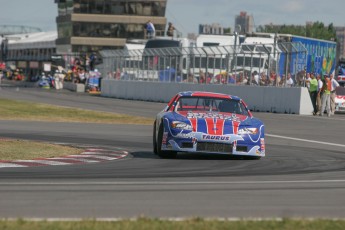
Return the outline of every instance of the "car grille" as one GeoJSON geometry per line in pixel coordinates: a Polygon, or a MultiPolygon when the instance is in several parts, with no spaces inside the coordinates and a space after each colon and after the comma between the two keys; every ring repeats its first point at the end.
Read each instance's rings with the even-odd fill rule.
{"type": "Polygon", "coordinates": [[[241,152],[247,152],[248,150],[247,146],[236,146],[236,151],[241,152]]]}
{"type": "Polygon", "coordinates": [[[198,142],[197,147],[197,151],[204,152],[227,152],[231,153],[232,151],[232,145],[230,144],[217,143],[203,142],[198,142]]]}
{"type": "Polygon", "coordinates": [[[182,142],[181,147],[184,148],[193,148],[193,143],[189,142],[182,142]]]}

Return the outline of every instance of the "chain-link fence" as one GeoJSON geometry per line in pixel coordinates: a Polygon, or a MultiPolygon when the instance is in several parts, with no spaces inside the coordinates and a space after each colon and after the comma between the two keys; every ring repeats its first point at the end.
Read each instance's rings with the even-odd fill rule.
{"type": "Polygon", "coordinates": [[[293,85],[304,85],[305,69],[307,62],[307,49],[300,43],[289,43],[267,44],[244,44],[237,46],[216,46],[180,48],[182,47],[128,50],[105,50],[100,52],[103,59],[102,75],[119,80],[137,81],[178,82],[183,82],[203,84],[227,84],[250,85],[281,86],[290,86],[290,76],[293,81],[293,85]]]}

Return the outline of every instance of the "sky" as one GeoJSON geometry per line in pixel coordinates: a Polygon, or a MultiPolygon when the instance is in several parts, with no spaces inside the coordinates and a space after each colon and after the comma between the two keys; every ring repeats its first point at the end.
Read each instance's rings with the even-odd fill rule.
{"type": "MultiPolygon", "coordinates": [[[[345,19],[344,15],[345,9],[345,0],[168,0],[166,14],[167,20],[173,23],[177,29],[185,35],[188,33],[198,33],[198,28],[199,24],[210,24],[217,23],[224,27],[229,27],[234,28],[235,16],[244,11],[253,16],[255,26],[263,25],[271,23],[276,24],[288,24],[303,25],[308,21],[319,21],[327,25],[331,23],[336,26],[345,26],[345,19]]],[[[0,25],[22,25],[38,27],[45,31],[51,31],[56,29],[57,4],[52,0],[0,0],[1,5],[0,14],[0,25]]]]}

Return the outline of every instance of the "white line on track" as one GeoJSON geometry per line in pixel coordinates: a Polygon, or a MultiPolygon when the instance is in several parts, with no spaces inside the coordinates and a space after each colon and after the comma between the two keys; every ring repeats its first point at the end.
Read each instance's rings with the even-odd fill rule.
{"type": "Polygon", "coordinates": [[[265,134],[265,136],[277,138],[292,140],[304,142],[314,143],[326,145],[336,146],[341,147],[345,147],[345,145],[341,144],[326,142],[312,140],[297,138],[284,136],[269,134],[265,134]]]}
{"type": "Polygon", "coordinates": [[[105,185],[189,185],[193,184],[193,185],[226,184],[278,184],[301,183],[318,183],[316,184],[325,183],[323,184],[330,183],[345,183],[345,179],[343,180],[298,180],[276,181],[219,181],[174,181],[168,182],[170,181],[156,181],[150,182],[152,181],[141,182],[137,181],[129,182],[113,182],[109,181],[109,182],[104,181],[96,182],[0,182],[0,186],[3,185],[26,186],[27,185],[39,186],[44,185],[53,185],[60,186],[64,185],[68,186],[69,185],[73,186],[74,185],[78,186],[87,185],[100,185],[98,186],[105,185]]]}

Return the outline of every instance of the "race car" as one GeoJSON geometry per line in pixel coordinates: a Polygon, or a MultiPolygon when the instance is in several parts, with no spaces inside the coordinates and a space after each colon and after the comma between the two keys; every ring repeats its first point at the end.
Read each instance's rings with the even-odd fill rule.
{"type": "Polygon", "coordinates": [[[264,135],[265,127],[262,121],[254,117],[243,100],[238,97],[225,94],[206,92],[195,91],[191,92],[181,92],[175,95],[161,112],[157,114],[153,127],[153,149],[155,154],[162,158],[175,158],[179,152],[196,153],[201,153],[222,154],[246,156],[257,159],[265,156],[265,142],[264,135]]]}
{"type": "Polygon", "coordinates": [[[337,87],[336,89],[335,106],[335,112],[345,112],[345,88],[343,87],[337,87]]]}

